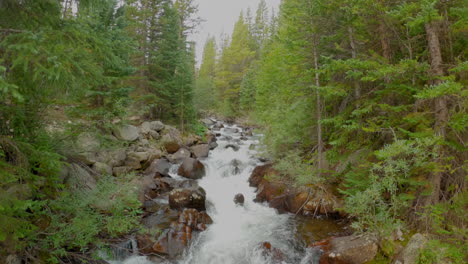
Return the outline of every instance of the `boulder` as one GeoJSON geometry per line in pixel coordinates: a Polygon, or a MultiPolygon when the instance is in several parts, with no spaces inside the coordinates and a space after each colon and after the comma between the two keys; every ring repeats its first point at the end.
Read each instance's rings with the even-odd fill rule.
{"type": "Polygon", "coordinates": [[[160,159],[154,160],[151,164],[144,172],[145,175],[149,175],[153,177],[168,177],[171,166],[172,166],[167,159],[162,158],[160,159]]]}
{"type": "Polygon", "coordinates": [[[179,163],[184,161],[185,159],[190,157],[191,156],[191,152],[188,150],[184,148],[180,148],[178,151],[170,156],[170,161],[174,163],[179,163]]]}
{"type": "Polygon", "coordinates": [[[116,176],[120,176],[130,173],[133,169],[133,168],[125,166],[122,166],[118,167],[114,167],[113,170],[113,175],[116,176]]]}
{"type": "Polygon", "coordinates": [[[323,241],[317,243],[311,246],[321,248],[324,252],[320,258],[320,263],[337,264],[361,264],[366,263],[374,259],[377,254],[378,249],[377,240],[374,236],[359,236],[351,235],[353,236],[340,237],[336,237],[323,241]]]}
{"type": "Polygon", "coordinates": [[[205,191],[200,187],[195,188],[186,188],[184,189],[180,188],[172,190],[169,194],[169,205],[171,209],[181,210],[185,208],[191,208],[196,209],[200,211],[205,211],[206,209],[205,203],[206,195],[205,191]]]}
{"type": "Polygon", "coordinates": [[[98,156],[99,161],[103,163],[107,164],[112,167],[114,167],[123,166],[127,157],[126,150],[127,149],[122,148],[121,149],[117,149],[113,150],[100,152],[98,156]]]}
{"type": "Polygon", "coordinates": [[[140,130],[136,127],[131,125],[123,125],[114,129],[114,134],[118,139],[126,141],[134,141],[138,139],[140,130]]]}
{"type": "Polygon", "coordinates": [[[421,251],[425,246],[427,242],[427,238],[424,236],[418,233],[416,233],[416,234],[412,236],[410,240],[406,246],[397,256],[392,263],[395,264],[414,264],[418,263],[419,255],[421,251]]]}
{"type": "Polygon", "coordinates": [[[262,244],[261,242],[260,248],[262,252],[262,255],[267,258],[270,259],[272,264],[277,264],[284,263],[284,254],[280,249],[272,247],[271,243],[269,242],[263,242],[262,244]]]}
{"type": "Polygon", "coordinates": [[[172,127],[167,126],[165,130],[165,134],[162,136],[161,141],[162,144],[168,153],[172,154],[176,152],[181,148],[182,142],[181,136],[179,131],[176,129],[172,127]]]}
{"type": "Polygon", "coordinates": [[[149,152],[133,152],[133,151],[126,154],[127,158],[125,162],[125,166],[131,167],[133,169],[137,170],[142,168],[142,164],[146,163],[152,154],[149,152]]]}
{"type": "Polygon", "coordinates": [[[178,223],[182,223],[192,228],[192,230],[202,231],[206,230],[207,225],[209,225],[213,223],[213,221],[209,215],[205,212],[200,212],[195,209],[185,209],[181,212],[179,216],[178,223]]]}
{"type": "Polygon", "coordinates": [[[94,171],[95,171],[100,174],[105,175],[112,175],[112,167],[104,163],[100,162],[95,162],[92,167],[94,171]]]}
{"type": "Polygon", "coordinates": [[[80,134],[79,134],[77,138],[75,143],[78,151],[81,152],[95,152],[99,150],[101,146],[100,140],[99,139],[95,134],[88,132],[84,132],[80,134]]]}
{"type": "Polygon", "coordinates": [[[224,128],[224,132],[231,134],[234,134],[239,132],[239,129],[237,128],[224,128]]]}
{"type": "Polygon", "coordinates": [[[241,148],[237,145],[233,144],[227,144],[225,147],[225,149],[231,148],[232,149],[235,151],[237,151],[241,148]]]}
{"type": "Polygon", "coordinates": [[[260,184],[258,188],[256,198],[253,200],[256,202],[270,202],[274,199],[277,198],[282,195],[286,192],[286,186],[280,183],[265,181],[267,180],[263,180],[260,184]]]}
{"type": "Polygon", "coordinates": [[[196,159],[197,158],[203,158],[208,157],[210,148],[208,144],[199,144],[201,145],[196,145],[191,147],[191,151],[192,151],[196,159]]]}
{"type": "Polygon", "coordinates": [[[273,168],[273,164],[264,164],[266,165],[257,166],[253,171],[251,175],[248,180],[251,187],[258,187],[261,182],[266,175],[276,175],[279,173],[273,168]]]}
{"type": "Polygon", "coordinates": [[[69,168],[69,171],[68,176],[66,180],[66,183],[76,189],[95,189],[97,184],[96,179],[91,175],[89,171],[85,168],[77,164],[71,164],[69,168]]]}
{"type": "Polygon", "coordinates": [[[140,131],[141,133],[146,135],[150,133],[151,131],[155,131],[151,128],[151,123],[146,121],[147,122],[143,122],[140,126],[140,131]]]}
{"type": "Polygon", "coordinates": [[[154,121],[150,122],[150,128],[155,131],[159,132],[163,130],[165,127],[165,126],[162,122],[158,121],[154,121]]]}
{"type": "Polygon", "coordinates": [[[209,127],[210,126],[215,124],[216,123],[212,120],[208,118],[203,118],[205,119],[200,120],[204,125],[209,127]]]}
{"type": "Polygon", "coordinates": [[[168,255],[171,259],[181,254],[189,244],[192,238],[192,229],[188,226],[184,224],[174,222],[171,226],[170,230],[163,235],[161,237],[152,247],[153,252],[159,254],[168,255]]]}
{"type": "Polygon", "coordinates": [[[245,200],[244,195],[242,194],[236,194],[234,198],[234,203],[236,204],[243,205],[245,200]]]}
{"type": "Polygon", "coordinates": [[[198,144],[201,140],[201,138],[200,137],[196,135],[191,134],[185,137],[184,136],[183,143],[184,145],[189,147],[198,144]]]}
{"type": "Polygon", "coordinates": [[[201,179],[204,175],[205,177],[205,166],[198,160],[191,158],[186,158],[181,165],[178,170],[178,175],[179,175],[186,178],[193,179],[201,179]]]}
{"type": "Polygon", "coordinates": [[[243,165],[242,167],[242,162],[236,159],[235,159],[230,162],[231,172],[234,175],[240,174],[241,173],[243,168],[242,169],[243,165]]]}

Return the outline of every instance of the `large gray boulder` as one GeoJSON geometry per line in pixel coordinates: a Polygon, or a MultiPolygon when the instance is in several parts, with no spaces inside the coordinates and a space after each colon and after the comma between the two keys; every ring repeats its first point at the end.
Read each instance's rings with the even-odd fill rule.
{"type": "Polygon", "coordinates": [[[84,132],[80,134],[79,134],[77,138],[75,143],[76,143],[77,150],[80,152],[95,152],[99,150],[101,145],[99,138],[93,133],[89,132],[84,132]]]}
{"type": "Polygon", "coordinates": [[[206,126],[210,126],[215,124],[216,123],[212,120],[208,118],[203,118],[205,119],[199,120],[206,126]]]}
{"type": "Polygon", "coordinates": [[[178,151],[183,143],[182,138],[180,132],[176,129],[172,127],[166,126],[166,129],[164,130],[164,134],[161,139],[161,142],[164,147],[168,153],[172,154],[178,151]]]}
{"type": "Polygon", "coordinates": [[[419,255],[421,251],[425,246],[427,242],[427,238],[424,236],[418,233],[416,233],[416,234],[412,236],[406,247],[401,251],[392,263],[395,264],[414,264],[418,263],[419,255]]]}
{"type": "Polygon", "coordinates": [[[114,129],[114,134],[118,139],[126,141],[134,141],[138,139],[140,135],[139,133],[140,131],[138,128],[132,125],[123,125],[114,129]]]}
{"type": "Polygon", "coordinates": [[[179,175],[186,178],[193,179],[200,179],[205,176],[205,166],[198,160],[191,158],[186,158],[180,166],[178,170],[178,175],[179,175]]]}
{"type": "Polygon", "coordinates": [[[377,242],[375,237],[371,236],[354,236],[339,237],[335,237],[330,239],[329,244],[329,249],[324,252],[320,259],[320,263],[339,264],[345,263],[352,264],[363,264],[368,262],[374,259],[377,254],[378,248],[377,242]]]}
{"type": "Polygon", "coordinates": [[[179,163],[188,158],[191,156],[191,152],[185,148],[180,148],[177,152],[172,155],[171,156],[170,158],[171,162],[175,163],[179,163]]]}
{"type": "Polygon", "coordinates": [[[66,183],[76,189],[95,189],[97,184],[96,180],[87,169],[77,164],[70,164],[68,172],[68,176],[66,180],[66,183]]]}
{"type": "Polygon", "coordinates": [[[191,147],[191,150],[196,158],[203,158],[208,157],[210,148],[211,147],[207,144],[199,144],[201,145],[196,145],[191,147]]]}
{"type": "Polygon", "coordinates": [[[205,203],[206,199],[206,193],[203,188],[199,187],[193,188],[179,188],[172,190],[169,194],[169,205],[171,209],[182,210],[185,208],[191,208],[196,209],[200,211],[205,211],[206,209],[205,203]]]}
{"type": "Polygon", "coordinates": [[[97,162],[92,165],[93,170],[102,175],[112,175],[112,167],[107,164],[101,162],[97,162]]]}
{"type": "Polygon", "coordinates": [[[154,177],[165,177],[169,176],[169,171],[172,165],[171,165],[169,161],[163,158],[155,160],[151,163],[151,164],[144,172],[145,175],[148,175],[154,177]]]}

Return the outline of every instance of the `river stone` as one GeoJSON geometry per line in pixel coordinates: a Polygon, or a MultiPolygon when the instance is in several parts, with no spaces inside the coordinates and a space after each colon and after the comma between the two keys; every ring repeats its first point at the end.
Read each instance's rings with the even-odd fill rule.
{"type": "Polygon", "coordinates": [[[234,198],[234,203],[236,204],[243,205],[245,200],[244,195],[242,194],[236,194],[234,198]]]}
{"type": "Polygon", "coordinates": [[[237,128],[224,128],[224,132],[232,134],[238,133],[239,131],[239,129],[237,128]]]}
{"type": "Polygon", "coordinates": [[[125,166],[122,166],[118,167],[114,167],[113,170],[113,175],[116,176],[120,176],[130,173],[133,169],[131,167],[125,166]]]}
{"type": "Polygon", "coordinates": [[[208,118],[205,118],[200,121],[206,126],[210,126],[215,124],[215,122],[208,118]]]}
{"type": "Polygon", "coordinates": [[[231,148],[232,149],[235,151],[237,151],[241,148],[237,145],[233,144],[229,144],[225,146],[225,149],[231,148]]]}
{"type": "Polygon", "coordinates": [[[193,153],[196,158],[204,158],[208,157],[210,148],[208,144],[199,144],[201,145],[196,145],[191,147],[191,149],[193,153]]]}
{"type": "Polygon", "coordinates": [[[392,263],[395,264],[414,264],[418,263],[419,254],[420,252],[424,247],[427,242],[427,238],[422,235],[418,233],[416,233],[416,234],[412,236],[406,247],[401,251],[396,258],[392,263]]]}
{"type": "Polygon", "coordinates": [[[139,132],[140,130],[136,127],[132,125],[124,125],[114,129],[114,134],[118,139],[126,141],[134,141],[138,139],[139,137],[139,132]]]}
{"type": "Polygon", "coordinates": [[[354,264],[361,264],[366,263],[374,259],[377,254],[378,248],[377,242],[375,237],[369,236],[354,236],[338,237],[331,238],[329,244],[330,248],[324,252],[320,259],[320,263],[339,264],[345,263],[354,264]]]}
{"type": "Polygon", "coordinates": [[[186,178],[193,179],[201,179],[204,175],[205,177],[205,166],[199,161],[195,159],[191,158],[186,158],[181,165],[178,170],[178,175],[179,175],[186,178]]]}
{"type": "Polygon", "coordinates": [[[162,158],[153,161],[150,166],[146,169],[144,173],[145,175],[149,175],[153,177],[168,177],[169,175],[169,171],[172,165],[171,165],[167,159],[162,158]]]}
{"type": "Polygon", "coordinates": [[[182,138],[179,131],[176,129],[172,127],[166,126],[165,133],[161,139],[162,144],[168,153],[172,154],[176,152],[181,148],[182,142],[182,138]]]}
{"type": "Polygon", "coordinates": [[[190,157],[191,156],[191,152],[185,148],[180,148],[179,150],[170,157],[171,162],[175,163],[179,163],[184,161],[185,159],[190,157]]]}
{"type": "Polygon", "coordinates": [[[159,132],[163,130],[165,127],[165,126],[162,122],[158,121],[154,121],[150,122],[150,128],[155,131],[159,132]]]}
{"type": "Polygon", "coordinates": [[[190,188],[182,189],[180,188],[172,190],[169,194],[169,205],[171,209],[181,210],[185,208],[191,208],[196,209],[200,211],[205,211],[206,209],[205,202],[206,198],[206,194],[202,187],[196,188],[190,188]]]}

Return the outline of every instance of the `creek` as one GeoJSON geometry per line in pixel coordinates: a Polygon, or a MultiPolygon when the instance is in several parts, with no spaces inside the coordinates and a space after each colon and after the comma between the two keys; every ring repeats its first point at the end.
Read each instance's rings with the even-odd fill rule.
{"type": "MultiPolygon", "coordinates": [[[[309,264],[318,263],[319,253],[311,249],[307,249],[304,237],[314,240],[322,238],[318,234],[322,228],[329,233],[335,231],[339,228],[329,221],[306,219],[289,214],[278,214],[276,210],[271,208],[266,204],[253,202],[256,194],[254,188],[249,186],[248,179],[251,173],[256,166],[263,164],[259,159],[257,149],[260,143],[261,135],[244,136],[242,127],[224,124],[225,127],[218,131],[213,131],[217,136],[218,147],[211,151],[208,157],[202,160],[206,168],[206,176],[197,181],[206,191],[206,198],[207,212],[212,218],[214,223],[192,240],[190,246],[179,259],[170,261],[163,261],[164,264],[174,263],[181,264],[255,264],[292,263],[309,264]],[[264,242],[269,242],[273,248],[277,249],[282,254],[265,254],[264,242]],[[245,201],[244,205],[235,204],[233,200],[236,194],[243,194],[245,201]]],[[[162,262],[153,262],[141,256],[133,256],[121,261],[112,261],[111,264],[149,264],[162,262]]],[[[183,179],[175,173],[171,173],[172,178],[183,179]]],[[[175,172],[177,165],[171,170],[175,172]]]]}

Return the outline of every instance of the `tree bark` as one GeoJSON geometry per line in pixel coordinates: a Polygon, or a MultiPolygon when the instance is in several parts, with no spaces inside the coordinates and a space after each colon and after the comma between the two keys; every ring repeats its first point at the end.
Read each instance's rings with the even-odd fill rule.
{"type": "MultiPolygon", "coordinates": [[[[444,77],[443,62],[439,38],[437,29],[439,24],[439,21],[432,21],[425,24],[425,29],[427,37],[428,48],[430,57],[430,74],[431,78],[430,85],[439,85],[443,82],[440,77],[444,77]]],[[[435,122],[434,127],[435,133],[443,139],[446,139],[446,127],[449,115],[447,107],[447,100],[446,96],[441,96],[434,99],[434,114],[435,122]]],[[[424,206],[432,205],[439,202],[441,188],[442,172],[435,172],[430,175],[429,180],[432,186],[432,193],[423,202],[424,206]]],[[[442,155],[442,151],[439,151],[439,155],[442,155]]]]}
{"type": "Polygon", "coordinates": [[[320,85],[318,60],[317,47],[316,43],[315,42],[313,47],[314,57],[315,76],[316,94],[316,108],[317,130],[317,139],[318,143],[317,147],[318,157],[318,174],[319,178],[321,176],[321,172],[323,169],[323,140],[321,118],[322,120],[322,103],[319,89],[320,85]]]}

